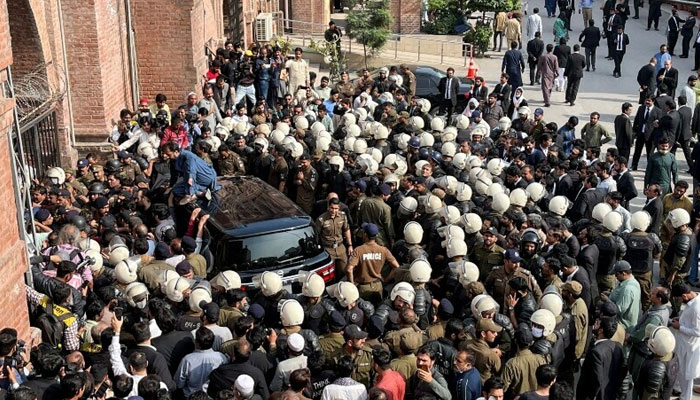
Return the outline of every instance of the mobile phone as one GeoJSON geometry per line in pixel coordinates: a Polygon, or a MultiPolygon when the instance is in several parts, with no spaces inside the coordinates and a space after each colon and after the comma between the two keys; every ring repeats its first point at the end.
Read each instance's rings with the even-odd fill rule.
{"type": "Polygon", "coordinates": [[[106,392],[109,387],[107,383],[107,381],[103,381],[100,385],[95,393],[94,392],[93,398],[97,398],[96,399],[104,397],[104,396],[106,392]]]}
{"type": "Polygon", "coordinates": [[[115,317],[119,320],[121,320],[123,316],[123,308],[121,307],[115,307],[114,310],[115,317]]]}

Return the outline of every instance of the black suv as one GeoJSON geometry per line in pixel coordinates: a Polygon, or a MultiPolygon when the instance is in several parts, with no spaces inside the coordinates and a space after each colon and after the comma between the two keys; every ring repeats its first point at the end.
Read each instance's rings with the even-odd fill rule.
{"type": "Polygon", "coordinates": [[[299,293],[301,289],[298,277],[300,271],[314,271],[323,277],[326,283],[334,278],[335,266],[328,253],[323,249],[314,221],[286,196],[258,178],[247,176],[243,177],[224,177],[217,180],[221,187],[210,203],[207,212],[211,215],[207,225],[206,250],[210,262],[209,275],[212,276],[223,270],[233,270],[239,273],[244,287],[247,291],[256,291],[253,277],[265,271],[274,271],[282,277],[284,287],[291,293],[299,293]]]}

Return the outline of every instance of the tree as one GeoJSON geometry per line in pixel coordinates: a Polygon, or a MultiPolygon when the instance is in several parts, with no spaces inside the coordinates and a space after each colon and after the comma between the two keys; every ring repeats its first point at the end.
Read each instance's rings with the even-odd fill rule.
{"type": "Polygon", "coordinates": [[[368,0],[353,7],[347,17],[347,33],[350,38],[356,40],[363,45],[365,68],[367,66],[368,47],[370,52],[370,56],[375,55],[386,43],[391,33],[390,28],[393,22],[389,9],[389,0],[368,0]]]}

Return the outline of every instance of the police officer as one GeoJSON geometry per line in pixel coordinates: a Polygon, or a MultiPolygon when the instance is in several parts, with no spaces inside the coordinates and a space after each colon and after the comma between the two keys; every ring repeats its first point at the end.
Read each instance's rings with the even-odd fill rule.
{"type": "Polygon", "coordinates": [[[381,325],[384,326],[386,331],[389,331],[398,329],[399,323],[399,313],[405,308],[412,308],[415,300],[415,290],[411,284],[407,282],[398,282],[392,289],[390,293],[389,299],[387,299],[376,308],[375,316],[381,321],[381,325]]]}
{"type": "Polygon", "coordinates": [[[673,357],[673,350],[675,346],[675,336],[668,327],[658,326],[650,333],[645,341],[633,345],[629,357],[629,367],[634,385],[632,400],[639,400],[653,398],[667,398],[670,391],[668,376],[669,363],[673,357]]]}
{"type": "Polygon", "coordinates": [[[647,233],[646,231],[651,222],[651,217],[649,213],[642,210],[632,214],[630,218],[630,222],[632,230],[625,239],[625,243],[627,247],[627,251],[623,259],[631,265],[632,269],[632,273],[640,285],[641,293],[641,302],[643,311],[648,310],[651,304],[650,298],[652,281],[652,268],[654,259],[662,250],[662,245],[660,239],[653,233],[647,233]]]}
{"type": "Polygon", "coordinates": [[[494,300],[500,304],[503,310],[507,310],[509,307],[507,300],[512,290],[507,283],[515,277],[521,277],[525,280],[528,290],[533,293],[537,301],[541,298],[542,293],[538,284],[533,275],[527,270],[520,267],[521,258],[518,251],[514,249],[510,249],[505,252],[504,265],[497,267],[490,272],[485,280],[484,285],[488,292],[493,296],[494,300]]]}
{"type": "Polygon", "coordinates": [[[343,356],[351,356],[354,366],[351,378],[367,387],[371,387],[372,383],[371,375],[373,363],[372,350],[369,346],[365,344],[368,334],[360,329],[360,327],[354,324],[350,324],[344,328],[344,337],[345,343],[334,355],[333,360],[336,364],[343,356]]]}
{"type": "MultiPolygon", "coordinates": [[[[481,276],[488,276],[493,269],[503,263],[505,250],[496,244],[498,237],[498,233],[495,227],[489,227],[483,234],[483,242],[476,245],[473,253],[472,260],[479,268],[481,276]]],[[[468,240],[467,243],[469,245],[468,240]]]]}
{"type": "Polygon", "coordinates": [[[281,300],[288,297],[288,292],[283,288],[282,279],[276,272],[266,271],[254,278],[260,290],[253,299],[252,304],[259,304],[265,311],[265,317],[264,322],[267,327],[272,327],[279,326],[280,322],[278,304],[281,300]]]}
{"type": "Polygon", "coordinates": [[[320,275],[314,272],[300,272],[299,277],[302,287],[301,294],[298,298],[298,300],[304,310],[305,317],[304,318],[303,328],[312,330],[320,334],[327,332],[327,308],[324,304],[322,296],[326,289],[324,280],[320,275]]]}
{"type": "Polygon", "coordinates": [[[394,245],[391,250],[392,253],[400,264],[404,264],[412,262],[417,257],[428,258],[427,254],[421,245],[424,232],[422,227],[417,221],[410,221],[403,227],[403,239],[397,241],[394,245]]]}
{"type": "Polygon", "coordinates": [[[277,144],[272,151],[272,155],[274,158],[267,181],[271,186],[283,193],[285,193],[285,185],[288,177],[289,169],[285,157],[287,150],[282,144],[277,144]]]}
{"type": "Polygon", "coordinates": [[[218,149],[219,155],[217,159],[217,164],[220,175],[227,176],[231,175],[240,176],[245,175],[245,167],[239,155],[231,150],[227,144],[221,144],[218,149]]]}
{"type": "Polygon", "coordinates": [[[391,207],[386,202],[391,195],[391,190],[388,185],[382,183],[372,189],[373,195],[362,202],[361,206],[358,210],[358,217],[357,221],[361,224],[366,222],[374,224],[378,229],[378,234],[376,239],[378,244],[389,247],[393,246],[395,236],[391,211],[391,207]]]}
{"type": "Polygon", "coordinates": [[[342,348],[345,343],[343,332],[345,327],[347,324],[345,318],[337,311],[333,310],[330,314],[328,324],[329,332],[319,338],[319,346],[326,359],[330,359],[342,348]]]}
{"type": "Polygon", "coordinates": [[[328,314],[332,313],[332,311],[338,311],[344,318],[347,324],[355,324],[361,326],[376,312],[373,304],[360,298],[358,289],[352,282],[342,281],[337,284],[329,286],[327,290],[330,296],[335,299],[335,303],[329,299],[324,299],[323,304],[328,314]]]}
{"type": "Polygon", "coordinates": [[[382,302],[383,292],[383,281],[392,279],[394,274],[395,269],[399,267],[398,262],[387,248],[378,244],[376,240],[379,230],[375,224],[371,223],[364,223],[362,227],[366,240],[364,244],[358,247],[351,256],[348,265],[347,274],[350,282],[357,283],[360,295],[363,299],[375,304],[382,302]],[[385,278],[383,277],[382,272],[385,264],[389,264],[393,271],[385,278]]]}
{"type": "Polygon", "coordinates": [[[313,330],[301,328],[305,318],[304,309],[298,301],[293,299],[286,299],[279,302],[280,316],[280,320],[282,325],[277,338],[277,342],[278,356],[287,354],[287,338],[294,333],[298,333],[304,338],[305,342],[304,354],[308,356],[313,352],[321,351],[317,335],[313,330]]]}
{"type": "Polygon", "coordinates": [[[599,251],[599,258],[596,279],[597,280],[599,293],[610,292],[615,286],[616,282],[613,271],[614,266],[616,262],[624,257],[627,250],[626,244],[622,238],[614,235],[623,224],[622,216],[616,212],[609,212],[603,218],[603,233],[596,239],[595,244],[599,251]]]}
{"type": "Polygon", "coordinates": [[[337,277],[340,278],[346,274],[347,259],[348,255],[353,253],[352,238],[347,216],[344,211],[340,211],[340,202],[338,198],[332,198],[328,200],[328,211],[319,216],[316,223],[321,234],[321,241],[323,246],[335,263],[337,277]],[[348,245],[346,250],[343,240],[344,238],[348,245]]]}
{"type": "Polygon", "coordinates": [[[538,233],[534,228],[529,228],[524,230],[521,236],[520,246],[521,262],[521,266],[525,269],[531,272],[539,284],[543,287],[545,282],[545,280],[542,274],[542,268],[545,261],[543,257],[538,254],[541,249],[542,242],[538,233]]]}
{"type": "Polygon", "coordinates": [[[307,213],[311,213],[315,199],[316,186],[318,182],[318,173],[311,165],[309,153],[304,152],[300,158],[300,167],[294,182],[298,186],[297,190],[296,203],[307,213]]]}
{"type": "Polygon", "coordinates": [[[141,175],[142,171],[138,164],[133,160],[133,154],[123,150],[118,152],[118,157],[122,165],[121,169],[128,181],[133,182],[137,176],[141,175]]]}
{"type": "Polygon", "coordinates": [[[674,231],[672,237],[666,250],[662,256],[661,271],[661,279],[666,282],[669,287],[675,284],[683,281],[688,274],[690,263],[690,257],[693,249],[692,230],[689,226],[690,222],[690,215],[685,209],[679,208],[670,211],[667,218],[674,231]]]}
{"type": "Polygon", "coordinates": [[[91,184],[94,179],[94,175],[90,169],[90,165],[89,161],[85,158],[78,159],[77,166],[76,177],[83,185],[88,186],[91,184]]]}
{"type": "Polygon", "coordinates": [[[410,268],[410,277],[416,294],[414,301],[413,309],[418,319],[417,324],[422,329],[426,329],[433,320],[434,315],[433,298],[431,294],[426,288],[426,283],[430,280],[432,269],[428,261],[421,259],[417,259],[412,262],[410,268]]]}

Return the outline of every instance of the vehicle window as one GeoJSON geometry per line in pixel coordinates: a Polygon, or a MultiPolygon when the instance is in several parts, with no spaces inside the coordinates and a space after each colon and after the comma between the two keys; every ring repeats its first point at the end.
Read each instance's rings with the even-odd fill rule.
{"type": "Polygon", "coordinates": [[[222,249],[224,254],[219,256],[223,269],[232,269],[238,271],[244,271],[267,268],[278,268],[287,264],[317,255],[324,250],[318,245],[317,234],[311,225],[305,228],[251,237],[238,240],[232,240],[222,249]]]}
{"type": "Polygon", "coordinates": [[[417,75],[416,80],[417,89],[420,89],[425,90],[430,89],[431,85],[431,82],[430,77],[424,74],[421,74],[417,75]]]}

